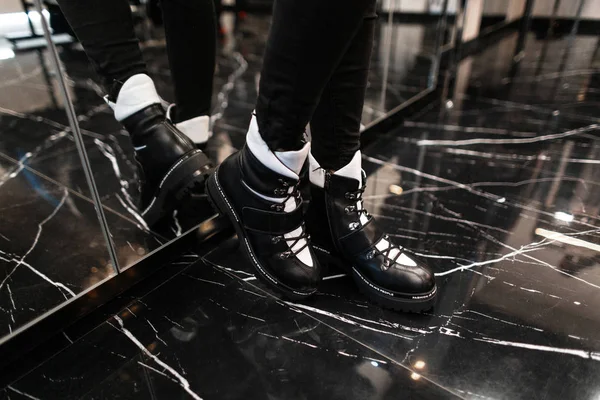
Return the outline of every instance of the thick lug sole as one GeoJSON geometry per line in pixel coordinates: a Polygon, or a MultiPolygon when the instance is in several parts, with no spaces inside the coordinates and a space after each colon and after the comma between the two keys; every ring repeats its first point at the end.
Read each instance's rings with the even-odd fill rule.
{"type": "Polygon", "coordinates": [[[342,258],[337,256],[332,252],[318,245],[313,245],[317,259],[324,266],[337,268],[350,274],[361,292],[371,301],[383,307],[397,311],[419,313],[430,310],[434,306],[437,293],[437,286],[427,293],[415,294],[408,294],[400,293],[389,290],[370,281],[353,265],[345,263],[342,258]]]}
{"type": "Polygon", "coordinates": [[[199,150],[193,150],[181,157],[171,168],[163,178],[156,191],[155,195],[148,206],[141,214],[148,226],[152,226],[163,217],[171,214],[179,202],[191,193],[197,190],[203,190],[208,176],[213,169],[212,164],[206,155],[199,150]]]}
{"type": "Polygon", "coordinates": [[[228,198],[219,182],[218,173],[218,168],[208,179],[206,185],[206,191],[209,201],[213,206],[217,212],[224,216],[228,217],[234,227],[241,245],[240,246],[247,258],[255,269],[257,277],[270,288],[291,300],[302,300],[307,298],[316,292],[316,288],[310,291],[300,291],[289,287],[281,282],[269,273],[261,264],[254,252],[247,237],[246,231],[242,224],[240,219],[232,206],[232,202],[228,198]]]}

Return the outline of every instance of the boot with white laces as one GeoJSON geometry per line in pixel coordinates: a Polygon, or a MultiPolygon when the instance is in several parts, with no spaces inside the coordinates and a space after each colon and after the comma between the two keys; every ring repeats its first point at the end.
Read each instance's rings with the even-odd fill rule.
{"type": "Polygon", "coordinates": [[[207,194],[218,211],[229,218],[235,227],[241,247],[255,270],[259,279],[289,299],[303,299],[314,293],[321,276],[321,269],[310,246],[309,239],[305,228],[301,194],[298,189],[299,175],[306,160],[310,145],[306,143],[301,149],[294,151],[271,151],[260,135],[255,117],[253,116],[246,139],[246,144],[243,149],[227,158],[207,180],[207,194]]]}
{"type": "Polygon", "coordinates": [[[351,274],[356,284],[366,296],[375,302],[386,307],[401,311],[420,312],[432,308],[437,291],[433,272],[413,254],[390,241],[389,237],[380,231],[374,218],[365,210],[362,199],[366,186],[366,176],[361,167],[361,152],[357,151],[350,163],[335,172],[324,170],[313,156],[309,155],[309,174],[311,185],[311,200],[306,217],[307,230],[311,234],[314,251],[323,266],[331,264],[338,267],[351,274]]]}

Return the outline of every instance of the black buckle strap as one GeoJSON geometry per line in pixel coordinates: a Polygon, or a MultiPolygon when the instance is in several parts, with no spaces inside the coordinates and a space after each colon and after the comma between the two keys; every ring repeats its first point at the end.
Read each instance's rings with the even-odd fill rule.
{"type": "Polygon", "coordinates": [[[304,221],[303,210],[301,205],[293,211],[288,213],[268,211],[254,208],[246,207],[242,208],[242,215],[244,226],[246,229],[258,232],[265,233],[272,235],[282,235],[290,232],[301,226],[304,221]]]}
{"type": "Polygon", "coordinates": [[[254,191],[264,196],[279,198],[284,198],[293,192],[295,187],[298,183],[298,181],[278,174],[261,163],[246,145],[240,152],[240,158],[242,177],[243,181],[254,191]]]}
{"type": "Polygon", "coordinates": [[[372,219],[358,229],[339,239],[340,250],[349,255],[357,255],[367,250],[372,247],[383,237],[383,233],[378,229],[376,224],[372,219]]]}

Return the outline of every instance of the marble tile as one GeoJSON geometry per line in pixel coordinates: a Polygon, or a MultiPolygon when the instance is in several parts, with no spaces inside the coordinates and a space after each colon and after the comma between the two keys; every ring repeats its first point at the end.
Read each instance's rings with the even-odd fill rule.
{"type": "Polygon", "coordinates": [[[88,399],[109,398],[165,398],[224,399],[261,398],[287,399],[326,398],[336,399],[459,398],[452,393],[371,350],[314,318],[302,314],[226,270],[209,262],[199,261],[144,297],[133,301],[127,308],[59,354],[0,392],[0,397],[13,398],[23,393],[34,398],[88,399]]]}
{"type": "MultiPolygon", "coordinates": [[[[530,35],[523,53],[515,52],[516,37],[509,37],[461,63],[449,94],[399,126],[392,137],[386,137],[364,151],[363,164],[369,175],[365,204],[392,237],[430,262],[438,278],[439,296],[434,309],[422,315],[394,313],[369,303],[342,271],[329,271],[315,297],[301,303],[286,302],[261,286],[231,240],[142,298],[47,362],[0,392],[0,398],[28,397],[41,398],[267,398],[439,398],[500,399],[597,398],[600,388],[596,378],[600,370],[599,317],[595,306],[600,300],[600,248],[599,201],[600,151],[597,110],[599,90],[598,37],[579,36],[573,40],[542,40],[530,35]]],[[[242,145],[255,94],[267,19],[254,17],[223,45],[215,87],[217,112],[221,113],[207,152],[218,162],[242,145]]],[[[146,233],[116,197],[123,187],[109,155],[114,154],[125,182],[135,182],[127,139],[104,109],[81,121],[87,131],[100,135],[113,152],[87,138],[91,156],[101,167],[97,172],[111,223],[120,251],[132,260],[160,243],[161,236],[146,233]]],[[[414,51],[396,75],[387,76],[394,84],[382,102],[405,98],[424,83],[426,66],[414,51]]],[[[381,102],[382,52],[376,51],[367,105],[381,102]]],[[[90,85],[78,95],[83,114],[101,105],[90,85]]],[[[163,56],[157,48],[150,50],[156,76],[163,76],[161,86],[168,90],[163,56]]],[[[17,129],[29,132],[35,121],[24,118],[17,129]]],[[[42,165],[69,152],[32,159],[42,165]]],[[[1,299],[10,319],[11,301],[0,292],[1,299]]],[[[85,72],[73,62],[73,74],[85,72]]],[[[371,106],[371,117],[384,111],[371,106]]],[[[424,28],[424,50],[430,41],[424,28]]],[[[43,139],[52,133],[44,124],[43,139]]]]}
{"type": "Polygon", "coordinates": [[[10,334],[56,306],[115,274],[116,270],[110,265],[107,249],[103,240],[92,202],[65,187],[54,184],[21,165],[9,162],[0,156],[0,338],[10,334]]]}

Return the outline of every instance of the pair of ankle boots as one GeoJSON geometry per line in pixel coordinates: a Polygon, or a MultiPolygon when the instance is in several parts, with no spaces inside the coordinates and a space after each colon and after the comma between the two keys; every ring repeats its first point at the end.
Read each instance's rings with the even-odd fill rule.
{"type": "Polygon", "coordinates": [[[235,228],[242,248],[262,281],[290,299],[304,299],[315,293],[326,266],[334,265],[348,272],[362,291],[373,301],[392,309],[417,312],[432,308],[436,294],[435,279],[430,269],[407,250],[395,245],[379,229],[375,220],[365,210],[362,199],[366,181],[361,166],[361,155],[358,151],[349,164],[335,172],[323,170],[309,152],[309,143],[298,151],[272,152],[262,139],[253,116],[244,148],[224,161],[213,174],[213,164],[188,136],[199,133],[207,138],[208,126],[207,116],[175,125],[164,110],[150,77],[138,74],[125,82],[115,103],[109,103],[115,112],[115,116],[130,134],[142,175],[140,213],[150,228],[164,216],[171,214],[185,196],[203,189],[206,181],[207,196],[220,213],[229,217],[235,228]],[[298,187],[302,169],[308,157],[311,200],[306,214],[298,187]]]}
{"type": "Polygon", "coordinates": [[[246,140],[246,145],[242,150],[226,159],[207,180],[207,195],[218,211],[229,218],[235,227],[241,247],[256,271],[258,279],[291,300],[304,299],[314,294],[327,266],[334,265],[350,274],[361,291],[374,302],[395,310],[418,312],[432,308],[437,291],[434,276],[430,269],[413,254],[391,242],[388,236],[380,231],[374,218],[365,210],[362,199],[366,181],[361,165],[361,155],[359,150],[350,163],[334,173],[321,168],[309,152],[309,143],[298,151],[279,152],[270,150],[259,134],[254,116],[246,140]],[[302,168],[308,157],[311,198],[306,214],[298,187],[302,168]]]}

